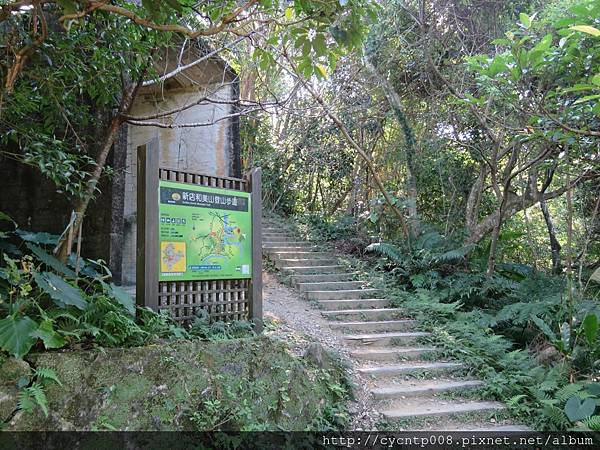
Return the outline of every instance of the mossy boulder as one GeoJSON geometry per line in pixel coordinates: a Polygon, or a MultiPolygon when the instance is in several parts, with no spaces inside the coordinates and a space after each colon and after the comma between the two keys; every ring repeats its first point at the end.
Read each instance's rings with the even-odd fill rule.
{"type": "Polygon", "coordinates": [[[18,402],[18,384],[20,379],[28,379],[31,374],[31,368],[28,363],[20,359],[11,358],[6,359],[0,363],[0,422],[7,421],[17,408],[18,402]]]}
{"type": "Polygon", "coordinates": [[[214,429],[243,430],[300,430],[316,427],[321,420],[330,420],[332,413],[340,408],[339,386],[344,384],[341,372],[332,368],[326,372],[303,359],[293,356],[282,342],[263,336],[252,338],[216,342],[190,341],[128,349],[109,349],[100,351],[52,352],[29,356],[33,366],[54,369],[63,385],[49,384],[46,390],[49,414],[45,416],[40,409],[18,413],[7,426],[11,430],[197,430],[214,429]]]}

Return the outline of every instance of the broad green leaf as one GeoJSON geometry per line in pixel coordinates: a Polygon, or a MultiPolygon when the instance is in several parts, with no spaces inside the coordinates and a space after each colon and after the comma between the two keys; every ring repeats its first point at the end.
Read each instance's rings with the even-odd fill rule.
{"type": "Polygon", "coordinates": [[[36,339],[30,335],[38,326],[36,322],[27,316],[15,318],[10,316],[0,320],[0,348],[18,358],[20,358],[28,353],[35,343],[36,339]]]}
{"type": "Polygon", "coordinates": [[[33,276],[39,288],[46,292],[60,307],[70,306],[74,306],[79,309],[84,310],[87,306],[87,302],[82,291],[74,287],[55,274],[48,272],[41,272],[43,273],[34,272],[33,276]]]}
{"type": "Polygon", "coordinates": [[[546,34],[534,48],[535,50],[544,51],[548,50],[550,47],[552,43],[552,34],[546,34]]]}
{"type": "Polygon", "coordinates": [[[596,383],[591,383],[586,386],[586,390],[592,395],[598,396],[599,394],[600,396],[600,383],[596,383]]]}
{"type": "Polygon", "coordinates": [[[600,74],[593,76],[591,81],[592,81],[593,84],[597,86],[600,86],[600,74]]]}
{"type": "Polygon", "coordinates": [[[320,64],[315,64],[315,68],[314,72],[316,76],[317,75],[318,78],[325,78],[327,75],[327,71],[325,67],[320,64]]]}
{"type": "Polygon", "coordinates": [[[57,244],[59,236],[51,234],[44,232],[34,232],[22,230],[17,230],[16,232],[22,240],[39,244],[57,244]]]}
{"type": "Polygon", "coordinates": [[[569,28],[570,30],[582,32],[588,34],[589,34],[595,37],[599,37],[600,35],[600,30],[594,27],[586,25],[576,25],[578,26],[573,26],[569,28]]]}
{"type": "Polygon", "coordinates": [[[3,212],[0,211],[0,221],[6,221],[11,222],[15,227],[16,225],[16,224],[12,219],[12,218],[3,212]]]}
{"type": "Polygon", "coordinates": [[[553,332],[546,322],[536,316],[533,316],[531,320],[535,323],[538,328],[546,335],[551,342],[555,342],[556,340],[556,336],[554,332],[553,332]]]}
{"type": "Polygon", "coordinates": [[[584,419],[590,416],[594,413],[596,406],[596,401],[592,398],[587,398],[582,402],[578,396],[573,396],[567,401],[565,405],[564,410],[568,418],[572,422],[576,422],[584,419]]]}
{"type": "Polygon", "coordinates": [[[135,315],[135,302],[133,298],[126,292],[120,287],[112,283],[107,284],[107,283],[102,282],[102,285],[106,293],[113,298],[119,303],[126,308],[126,309],[131,315],[135,315]]]}
{"type": "Polygon", "coordinates": [[[46,320],[39,325],[38,329],[31,333],[31,337],[42,339],[45,349],[63,348],[66,344],[66,340],[60,335],[53,329],[52,321],[46,320]]]}
{"type": "Polygon", "coordinates": [[[77,277],[74,271],[69,268],[64,264],[53,256],[49,254],[39,247],[27,241],[26,245],[39,260],[49,267],[57,271],[70,278],[75,278],[77,277]]]}
{"type": "Polygon", "coordinates": [[[519,15],[520,21],[525,28],[528,29],[531,27],[531,19],[528,15],[524,13],[520,13],[519,15]]]}
{"type": "Polygon", "coordinates": [[[600,99],[600,94],[595,94],[593,95],[585,96],[579,99],[573,103],[574,105],[584,103],[589,101],[594,100],[600,99]]]}
{"type": "Polygon", "coordinates": [[[572,87],[563,89],[562,92],[568,93],[569,92],[577,92],[589,90],[597,88],[596,87],[596,86],[592,84],[576,84],[572,87]]]}
{"type": "Polygon", "coordinates": [[[561,340],[562,346],[564,350],[568,350],[570,347],[571,332],[571,328],[569,324],[567,322],[563,322],[560,327],[561,336],[561,340]]]}
{"type": "Polygon", "coordinates": [[[587,341],[590,346],[596,342],[598,335],[598,330],[599,326],[597,314],[588,314],[584,319],[582,324],[585,336],[587,341]]]}

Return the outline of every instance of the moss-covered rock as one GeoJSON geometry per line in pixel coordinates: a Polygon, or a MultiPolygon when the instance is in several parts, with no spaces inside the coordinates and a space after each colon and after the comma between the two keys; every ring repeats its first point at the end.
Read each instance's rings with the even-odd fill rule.
{"type": "Polygon", "coordinates": [[[8,420],[17,407],[18,403],[18,383],[21,378],[29,378],[31,374],[31,369],[28,363],[20,359],[11,358],[4,359],[0,365],[0,423],[8,420]]]}
{"type": "Polygon", "coordinates": [[[29,360],[38,368],[49,368],[55,371],[63,385],[51,384],[46,388],[49,413],[47,417],[39,410],[18,413],[10,422],[9,430],[91,430],[95,429],[150,430],[240,429],[249,430],[276,429],[299,430],[319,426],[335,418],[341,402],[339,386],[343,385],[343,375],[336,369],[323,370],[306,361],[293,356],[281,342],[261,336],[254,338],[215,342],[192,341],[144,347],[98,351],[54,352],[32,355],[29,360]]]}

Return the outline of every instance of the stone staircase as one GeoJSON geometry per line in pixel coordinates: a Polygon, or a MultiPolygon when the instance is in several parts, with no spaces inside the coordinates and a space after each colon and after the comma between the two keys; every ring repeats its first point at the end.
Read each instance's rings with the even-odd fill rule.
{"type": "Polygon", "coordinates": [[[330,321],[330,327],[347,343],[358,370],[368,382],[369,388],[383,417],[397,429],[406,429],[526,431],[526,427],[490,423],[489,417],[505,409],[501,403],[471,400],[460,395],[466,391],[479,388],[484,383],[465,376],[465,366],[459,362],[436,359],[436,349],[423,343],[430,333],[419,331],[417,321],[405,317],[401,309],[393,308],[380,290],[371,288],[368,282],[358,279],[358,275],[345,265],[339,263],[335,256],[298,237],[282,220],[276,217],[263,218],[263,251],[290,284],[309,302],[320,309],[323,316],[330,321]]]}

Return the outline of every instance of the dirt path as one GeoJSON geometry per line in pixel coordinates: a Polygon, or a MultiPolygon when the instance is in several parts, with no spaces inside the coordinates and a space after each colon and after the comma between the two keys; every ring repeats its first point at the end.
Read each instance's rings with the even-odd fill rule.
{"type": "Polygon", "coordinates": [[[330,322],[323,317],[318,309],[312,307],[309,302],[301,298],[298,292],[289,288],[278,281],[276,277],[268,272],[264,272],[263,279],[263,304],[265,319],[277,323],[278,332],[283,332],[290,341],[288,342],[296,354],[302,355],[312,342],[317,342],[327,349],[335,352],[348,362],[349,374],[355,387],[354,394],[356,400],[349,403],[348,408],[352,419],[349,428],[353,430],[376,430],[376,426],[381,417],[375,408],[370,394],[367,389],[368,381],[352,368],[357,366],[355,362],[350,356],[350,349],[329,327],[330,322]]]}

